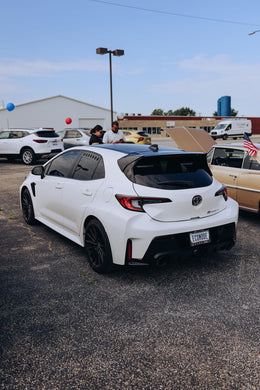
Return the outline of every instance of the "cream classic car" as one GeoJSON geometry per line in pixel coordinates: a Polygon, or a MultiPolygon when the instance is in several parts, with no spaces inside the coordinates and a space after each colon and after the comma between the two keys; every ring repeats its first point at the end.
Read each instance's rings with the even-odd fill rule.
{"type": "MultiPolygon", "coordinates": [[[[208,163],[213,174],[216,179],[227,186],[229,196],[238,202],[241,209],[245,209],[249,211],[260,212],[260,151],[254,156],[250,156],[247,148],[244,147],[243,143],[216,143],[206,131],[199,129],[177,128],[167,131],[179,148],[191,151],[206,152],[208,163]]],[[[257,148],[260,149],[260,144],[254,143],[257,148]]]]}

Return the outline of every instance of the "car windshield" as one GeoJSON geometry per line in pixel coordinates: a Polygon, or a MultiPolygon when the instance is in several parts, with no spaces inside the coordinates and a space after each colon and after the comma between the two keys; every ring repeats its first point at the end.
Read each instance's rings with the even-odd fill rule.
{"type": "Polygon", "coordinates": [[[207,164],[205,154],[190,154],[165,155],[161,155],[156,157],[143,157],[127,165],[122,169],[126,176],[134,183],[150,187],[164,189],[183,189],[209,186],[212,182],[212,176],[207,164]]]}
{"type": "Polygon", "coordinates": [[[226,126],[226,124],[218,124],[215,128],[214,130],[224,129],[226,126]]]}

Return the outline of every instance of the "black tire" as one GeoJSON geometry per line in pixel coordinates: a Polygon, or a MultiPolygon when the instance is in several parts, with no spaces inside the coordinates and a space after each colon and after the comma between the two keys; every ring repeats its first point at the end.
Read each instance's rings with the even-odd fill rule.
{"type": "Polygon", "coordinates": [[[102,225],[98,220],[93,219],[86,225],[85,238],[85,248],[87,256],[87,259],[92,269],[98,273],[107,273],[111,271],[113,267],[112,257],[110,245],[109,240],[105,231],[102,225]]]}
{"type": "Polygon", "coordinates": [[[223,140],[227,140],[228,137],[226,133],[223,137],[223,140]]]}
{"type": "Polygon", "coordinates": [[[21,203],[23,215],[25,222],[29,225],[34,225],[36,222],[32,200],[28,189],[27,188],[22,191],[21,199],[21,203]]]}
{"type": "Polygon", "coordinates": [[[24,148],[21,152],[21,158],[24,164],[29,165],[34,163],[35,159],[35,155],[32,149],[30,148],[24,148]]]}

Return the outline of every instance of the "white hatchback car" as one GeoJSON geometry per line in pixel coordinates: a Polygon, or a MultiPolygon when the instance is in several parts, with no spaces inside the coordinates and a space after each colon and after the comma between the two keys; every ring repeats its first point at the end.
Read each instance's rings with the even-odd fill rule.
{"type": "Polygon", "coordinates": [[[4,157],[11,161],[17,158],[21,158],[24,164],[32,164],[44,155],[56,154],[64,150],[62,139],[57,134],[54,130],[41,128],[37,129],[10,129],[0,130],[0,157],[4,157]]]}
{"type": "Polygon", "coordinates": [[[159,263],[169,256],[184,255],[212,250],[231,249],[235,243],[238,214],[238,203],[227,196],[225,187],[213,178],[207,162],[205,153],[193,153],[167,148],[160,148],[156,145],[116,144],[107,144],[98,146],[76,147],[65,151],[52,159],[42,166],[35,167],[20,187],[20,198],[24,219],[28,224],[32,224],[37,220],[85,248],[87,258],[92,268],[99,273],[111,271],[113,263],[118,264],[159,263]]]}

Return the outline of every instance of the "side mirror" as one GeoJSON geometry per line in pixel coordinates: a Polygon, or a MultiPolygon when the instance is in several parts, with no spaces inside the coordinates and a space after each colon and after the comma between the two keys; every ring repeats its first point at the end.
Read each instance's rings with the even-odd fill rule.
{"type": "Polygon", "coordinates": [[[31,172],[34,175],[41,176],[41,179],[43,179],[45,175],[45,170],[43,166],[37,166],[33,168],[31,172]]]}

